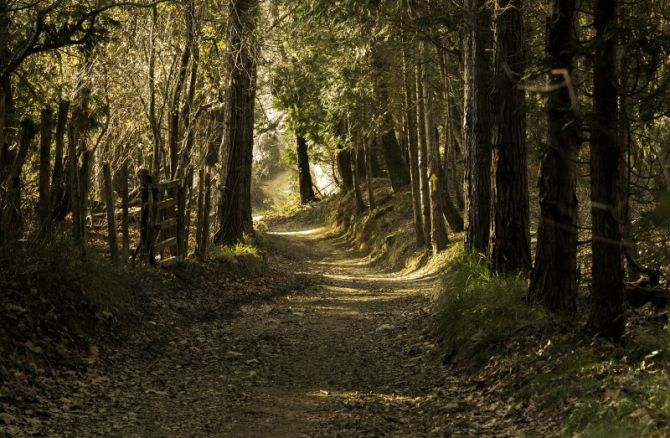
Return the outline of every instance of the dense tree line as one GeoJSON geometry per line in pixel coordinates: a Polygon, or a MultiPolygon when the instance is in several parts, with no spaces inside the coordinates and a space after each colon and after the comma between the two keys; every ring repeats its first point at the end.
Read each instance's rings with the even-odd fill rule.
{"type": "Polygon", "coordinates": [[[220,244],[234,244],[253,234],[252,203],[254,150],[260,132],[282,131],[296,159],[301,202],[317,200],[309,162],[328,162],[343,193],[352,193],[360,213],[375,211],[374,178],[387,177],[394,192],[407,190],[411,195],[416,244],[437,254],[460,232],[466,247],[484,256],[493,272],[529,277],[529,299],[565,316],[575,315],[580,287],[588,285],[591,307],[590,320],[595,332],[617,340],[623,335],[626,287],[631,281],[657,287],[661,266],[667,266],[670,151],[668,132],[668,5],[663,1],[489,0],[394,0],[344,1],[312,0],[161,0],[154,2],[91,2],[0,0],[0,245],[7,247],[24,236],[60,232],[64,222],[85,253],[87,217],[100,205],[114,203],[105,186],[138,200],[140,171],[154,181],[195,180],[187,189],[184,209],[197,211],[196,252],[202,256],[210,238],[210,208],[216,204],[216,229],[211,238],[220,244]],[[269,120],[263,95],[271,93],[273,106],[283,114],[279,121],[269,120]],[[531,184],[537,168],[537,191],[531,184]]]}

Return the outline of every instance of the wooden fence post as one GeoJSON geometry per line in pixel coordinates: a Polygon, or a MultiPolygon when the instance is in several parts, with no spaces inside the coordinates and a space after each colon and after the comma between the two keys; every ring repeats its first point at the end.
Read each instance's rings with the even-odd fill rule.
{"type": "Polygon", "coordinates": [[[103,168],[104,186],[104,194],[106,207],[108,231],[108,237],[112,263],[114,264],[118,264],[119,258],[119,254],[117,238],[117,232],[115,210],[111,172],[109,162],[104,162],[102,168],[103,168]]]}
{"type": "Polygon", "coordinates": [[[202,243],[203,228],[204,206],[205,184],[205,167],[203,166],[199,172],[198,188],[197,213],[196,236],[196,254],[199,260],[203,260],[202,243]]]}
{"type": "Polygon", "coordinates": [[[186,203],[186,188],[185,179],[180,177],[178,185],[175,190],[176,194],[177,212],[176,222],[177,222],[176,228],[177,250],[176,256],[178,261],[183,261],[185,257],[184,252],[185,217],[186,203]]]}
{"type": "Polygon", "coordinates": [[[186,179],[187,201],[185,215],[184,244],[183,242],[184,259],[188,256],[189,239],[191,220],[191,215],[193,199],[193,190],[194,172],[193,168],[189,166],[186,179]]]}
{"type": "Polygon", "coordinates": [[[208,247],[210,238],[209,234],[210,226],[211,195],[211,178],[209,168],[207,168],[205,178],[205,188],[204,211],[203,220],[202,243],[203,252],[202,253],[202,259],[206,261],[208,247]]]}
{"type": "Polygon", "coordinates": [[[154,195],[153,179],[148,170],[143,169],[140,171],[141,191],[141,199],[142,203],[140,225],[140,242],[141,256],[149,265],[155,265],[153,250],[153,244],[154,226],[153,217],[155,217],[153,210],[155,205],[153,201],[154,195]]]}
{"type": "Polygon", "coordinates": [[[127,161],[124,161],[121,167],[119,175],[120,181],[120,192],[122,204],[122,247],[121,256],[123,261],[127,263],[129,256],[130,250],[129,227],[129,204],[128,181],[128,165],[127,161]]]}

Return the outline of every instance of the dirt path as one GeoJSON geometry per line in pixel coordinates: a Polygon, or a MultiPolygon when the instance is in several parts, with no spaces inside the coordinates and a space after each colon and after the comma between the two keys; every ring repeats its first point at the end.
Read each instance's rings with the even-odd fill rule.
{"type": "Polygon", "coordinates": [[[434,273],[420,271],[405,275],[386,273],[367,265],[365,259],[354,255],[343,242],[325,237],[322,229],[275,233],[270,237],[277,246],[286,247],[293,259],[286,267],[317,276],[317,281],[305,291],[267,302],[241,307],[235,315],[214,313],[189,325],[174,320],[171,338],[163,339],[147,359],[140,351],[133,357],[119,358],[117,370],[91,371],[86,380],[72,385],[71,393],[50,416],[45,434],[76,436],[206,436],[252,437],[311,436],[516,436],[529,427],[521,413],[503,401],[483,396],[475,382],[467,382],[441,363],[441,355],[426,333],[430,309],[428,296],[435,280],[434,273]]]}

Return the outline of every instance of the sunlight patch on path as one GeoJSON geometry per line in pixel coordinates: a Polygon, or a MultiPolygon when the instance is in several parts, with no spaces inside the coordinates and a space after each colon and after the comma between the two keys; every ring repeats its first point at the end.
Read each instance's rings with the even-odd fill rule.
{"type": "Polygon", "coordinates": [[[272,235],[285,236],[314,236],[323,235],[327,228],[325,227],[320,227],[316,228],[304,230],[292,231],[270,231],[266,234],[272,235]]]}

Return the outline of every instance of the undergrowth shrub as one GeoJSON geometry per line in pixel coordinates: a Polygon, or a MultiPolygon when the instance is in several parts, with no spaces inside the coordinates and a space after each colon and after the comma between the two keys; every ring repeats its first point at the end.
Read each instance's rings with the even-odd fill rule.
{"type": "Polygon", "coordinates": [[[528,306],[525,302],[527,287],[525,278],[520,275],[515,276],[495,274],[490,271],[483,256],[467,250],[460,243],[448,249],[446,267],[440,283],[438,303],[438,322],[440,334],[446,348],[448,357],[454,360],[473,359],[479,361],[486,361],[496,348],[508,339],[516,332],[530,325],[543,324],[546,314],[539,309],[528,306]]]}

